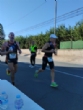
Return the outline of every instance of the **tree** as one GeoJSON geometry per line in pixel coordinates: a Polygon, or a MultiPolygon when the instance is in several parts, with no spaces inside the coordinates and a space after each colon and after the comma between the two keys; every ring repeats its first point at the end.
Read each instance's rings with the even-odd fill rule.
{"type": "MultiPolygon", "coordinates": [[[[83,21],[78,21],[80,22],[77,22],[75,26],[71,27],[72,26],[66,27],[64,26],[66,25],[61,25],[56,28],[56,34],[58,37],[57,42],[56,42],[59,49],[60,47],[60,42],[65,41],[72,41],[83,40],[83,21]]],[[[21,48],[27,48],[27,50],[30,46],[32,39],[35,43],[36,41],[36,44],[38,48],[42,48],[42,47],[45,43],[49,41],[50,34],[54,33],[54,28],[51,28],[48,30],[43,34],[42,32],[39,34],[35,35],[23,36],[21,35],[16,37],[16,39],[20,44],[21,48]]],[[[4,35],[4,31],[2,31],[3,29],[1,24],[0,23],[1,30],[0,31],[1,35],[4,35]]]]}
{"type": "Polygon", "coordinates": [[[0,39],[5,39],[5,35],[2,24],[0,22],[0,39]]]}
{"type": "Polygon", "coordinates": [[[0,22],[0,48],[2,44],[4,39],[5,39],[5,35],[2,24],[0,22]]]}

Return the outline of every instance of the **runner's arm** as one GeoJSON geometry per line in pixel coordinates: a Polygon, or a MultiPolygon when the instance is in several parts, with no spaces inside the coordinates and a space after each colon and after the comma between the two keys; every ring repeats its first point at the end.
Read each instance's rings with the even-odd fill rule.
{"type": "Polygon", "coordinates": [[[3,51],[5,52],[0,51],[0,55],[7,55],[8,53],[12,53],[12,51],[10,50],[8,51],[3,51]]]}
{"type": "Polygon", "coordinates": [[[54,55],[56,55],[56,44],[54,42],[54,55]]]}
{"type": "Polygon", "coordinates": [[[19,52],[21,55],[22,51],[21,50],[18,42],[16,42],[18,47],[19,52]]]}
{"type": "Polygon", "coordinates": [[[7,44],[7,42],[4,42],[1,47],[0,55],[2,56],[7,54],[6,50],[7,44]]]}
{"type": "Polygon", "coordinates": [[[37,45],[34,49],[36,50],[37,53],[37,45]]]}
{"type": "Polygon", "coordinates": [[[49,43],[47,43],[43,46],[42,51],[43,52],[50,53],[54,53],[54,49],[50,50],[45,50],[49,47],[50,47],[49,43]]]}
{"type": "Polygon", "coordinates": [[[7,55],[9,53],[7,52],[0,52],[0,55],[7,55]]]}
{"type": "Polygon", "coordinates": [[[4,42],[1,47],[1,51],[5,51],[7,46],[7,42],[4,42]]]}

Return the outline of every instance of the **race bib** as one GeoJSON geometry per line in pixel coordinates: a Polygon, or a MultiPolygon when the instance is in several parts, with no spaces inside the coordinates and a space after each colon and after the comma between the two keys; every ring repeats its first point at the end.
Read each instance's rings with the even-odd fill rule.
{"type": "Polygon", "coordinates": [[[53,61],[52,57],[48,57],[47,60],[48,58],[48,62],[52,62],[53,61]]]}
{"type": "Polygon", "coordinates": [[[10,54],[9,55],[10,60],[11,59],[15,59],[16,57],[16,53],[12,53],[10,54]]]}

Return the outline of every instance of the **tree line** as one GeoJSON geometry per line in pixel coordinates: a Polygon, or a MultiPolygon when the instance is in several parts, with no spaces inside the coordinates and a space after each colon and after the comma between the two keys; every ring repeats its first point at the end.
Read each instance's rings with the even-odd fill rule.
{"type": "MultiPolygon", "coordinates": [[[[72,26],[66,27],[65,25],[61,25],[57,27],[55,31],[57,36],[58,36],[58,38],[56,42],[57,44],[57,48],[60,48],[60,42],[65,41],[71,41],[71,40],[75,41],[79,40],[83,40],[83,20],[82,20],[78,22],[77,22],[75,26],[71,27],[72,26]]],[[[32,40],[34,40],[38,48],[42,48],[43,45],[48,41],[49,41],[49,37],[51,33],[54,33],[54,28],[51,28],[51,29],[45,32],[45,33],[44,35],[41,31],[41,33],[37,35],[24,36],[20,35],[21,36],[16,36],[15,40],[19,42],[20,43],[20,47],[23,49],[25,49],[29,48],[30,45],[32,40]]]]}
{"type": "MultiPolygon", "coordinates": [[[[57,48],[60,48],[60,42],[63,41],[71,41],[71,40],[75,41],[79,40],[83,40],[83,21],[78,21],[80,22],[77,22],[75,26],[71,27],[72,26],[66,27],[64,26],[66,25],[61,25],[57,27],[55,31],[57,36],[58,36],[58,38],[56,42],[57,44],[57,48]]],[[[49,29],[51,30],[45,32],[45,34],[44,34],[41,32],[40,34],[32,36],[33,35],[28,36],[24,37],[26,36],[16,36],[16,40],[20,43],[21,48],[26,49],[24,48],[29,48],[30,45],[32,40],[34,40],[35,41],[37,46],[39,47],[37,48],[42,48],[43,45],[48,41],[49,41],[49,37],[51,33],[54,33],[54,28],[49,29]]]]}

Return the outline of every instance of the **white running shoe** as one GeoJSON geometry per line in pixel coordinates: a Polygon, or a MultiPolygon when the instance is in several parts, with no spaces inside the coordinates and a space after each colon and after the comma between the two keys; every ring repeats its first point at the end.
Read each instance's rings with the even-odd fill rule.
{"type": "Polygon", "coordinates": [[[29,65],[30,68],[34,68],[34,66],[33,65],[29,65]]]}

